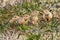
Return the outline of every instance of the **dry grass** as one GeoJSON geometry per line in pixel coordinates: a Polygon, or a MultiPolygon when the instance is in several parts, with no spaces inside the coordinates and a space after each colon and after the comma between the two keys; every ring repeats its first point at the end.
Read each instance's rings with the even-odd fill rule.
{"type": "MultiPolygon", "coordinates": [[[[4,7],[1,7],[0,10],[0,31],[1,35],[0,36],[0,40],[60,40],[60,5],[59,7],[60,3],[59,5],[60,1],[60,0],[48,0],[50,1],[46,0],[40,0],[36,1],[38,0],[33,0],[31,3],[29,2],[26,3],[25,1],[21,6],[21,4],[13,5],[15,6],[8,5],[4,7]],[[35,27],[33,24],[29,23],[32,25],[27,26],[29,25],[20,25],[17,23],[9,23],[9,22],[11,18],[12,20],[13,16],[18,15],[19,16],[23,16],[25,14],[29,14],[30,15],[34,10],[38,10],[39,11],[38,18],[39,19],[38,22],[38,27],[35,27]],[[49,21],[46,21],[43,19],[44,11],[46,8],[51,14],[52,12],[52,17],[53,18],[49,19],[49,21]]],[[[45,19],[47,19],[46,17],[45,19]]],[[[47,13],[47,12],[46,11],[46,13],[47,13]]]]}

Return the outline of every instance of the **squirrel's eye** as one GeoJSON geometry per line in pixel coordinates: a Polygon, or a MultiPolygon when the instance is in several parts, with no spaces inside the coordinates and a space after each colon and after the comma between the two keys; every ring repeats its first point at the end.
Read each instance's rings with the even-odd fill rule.
{"type": "Polygon", "coordinates": [[[27,21],[27,19],[24,20],[27,21]]]}
{"type": "Polygon", "coordinates": [[[27,17],[27,16],[26,15],[26,17],[27,17]]]}
{"type": "Polygon", "coordinates": [[[16,18],[16,17],[15,16],[15,18],[16,18]]]}

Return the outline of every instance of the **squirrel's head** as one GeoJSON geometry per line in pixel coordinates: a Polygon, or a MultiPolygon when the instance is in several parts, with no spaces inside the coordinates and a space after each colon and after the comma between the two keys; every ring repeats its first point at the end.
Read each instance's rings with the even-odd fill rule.
{"type": "Polygon", "coordinates": [[[19,19],[19,15],[18,17],[17,15],[12,18],[12,19],[16,20],[19,19]]]}
{"type": "Polygon", "coordinates": [[[17,19],[18,21],[19,17],[20,16],[15,15],[17,16],[15,16],[8,22],[16,22],[17,19]]]}

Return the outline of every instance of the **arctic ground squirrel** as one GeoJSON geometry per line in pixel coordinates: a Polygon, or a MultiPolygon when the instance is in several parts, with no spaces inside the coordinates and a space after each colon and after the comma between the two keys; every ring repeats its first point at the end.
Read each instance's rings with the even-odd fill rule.
{"type": "Polygon", "coordinates": [[[46,21],[50,21],[51,20],[53,15],[52,14],[52,13],[47,10],[42,11],[44,12],[43,15],[43,19],[46,21]]]}
{"type": "Polygon", "coordinates": [[[9,22],[11,23],[15,23],[24,25],[25,23],[25,19],[24,21],[23,17],[17,16],[17,15],[13,17],[9,22]]]}
{"type": "Polygon", "coordinates": [[[16,15],[8,22],[12,23],[16,22],[20,17],[16,15]]]}
{"type": "Polygon", "coordinates": [[[24,14],[22,18],[21,16],[18,20],[18,23],[22,25],[27,25],[29,21],[30,15],[26,14],[25,15],[24,14]]]}
{"type": "Polygon", "coordinates": [[[30,15],[26,14],[22,17],[25,19],[26,23],[27,25],[30,20],[30,15]]]}
{"type": "Polygon", "coordinates": [[[38,26],[38,17],[39,11],[35,10],[31,13],[30,17],[31,15],[30,20],[31,18],[31,23],[36,26],[38,26]]]}

